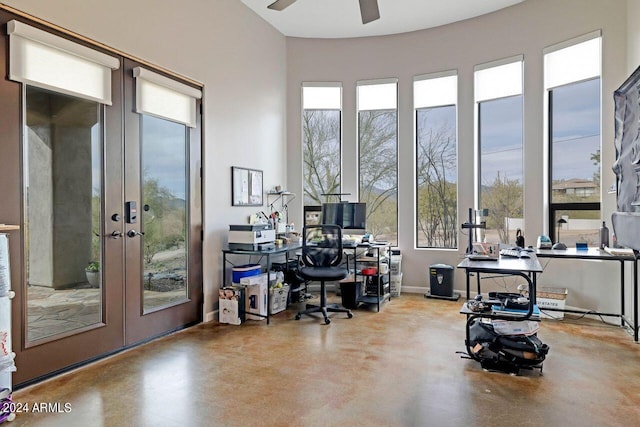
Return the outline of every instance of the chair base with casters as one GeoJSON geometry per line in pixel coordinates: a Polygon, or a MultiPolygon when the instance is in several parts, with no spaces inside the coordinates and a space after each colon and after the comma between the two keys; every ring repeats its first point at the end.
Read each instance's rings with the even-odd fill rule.
{"type": "MultiPolygon", "coordinates": [[[[307,315],[315,313],[322,313],[324,318],[325,324],[330,324],[331,321],[328,316],[328,312],[337,312],[346,313],[348,317],[352,319],[353,315],[350,309],[338,307],[337,304],[327,304],[327,298],[325,280],[320,280],[321,289],[320,292],[320,305],[307,304],[305,310],[298,312],[295,317],[296,321],[300,319],[302,315],[307,315]]],[[[300,269],[299,274],[304,278],[308,280],[318,280],[319,277],[323,277],[326,280],[340,280],[346,277],[348,273],[346,269],[324,268],[316,268],[318,267],[308,268],[304,267],[300,269]],[[329,279],[327,275],[334,276],[329,279]]]]}

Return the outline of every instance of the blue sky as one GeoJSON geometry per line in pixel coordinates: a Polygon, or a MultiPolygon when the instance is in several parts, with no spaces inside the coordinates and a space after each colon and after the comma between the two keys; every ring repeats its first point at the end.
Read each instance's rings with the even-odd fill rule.
{"type": "Polygon", "coordinates": [[[600,110],[599,106],[600,88],[600,79],[596,79],[555,89],[552,94],[553,104],[553,161],[552,172],[554,180],[562,179],[579,178],[591,179],[598,168],[589,157],[600,148],[600,110]]]}
{"type": "MultiPolygon", "coordinates": [[[[598,168],[589,157],[600,148],[600,80],[596,79],[554,89],[552,94],[553,106],[552,124],[553,128],[553,159],[552,174],[554,180],[576,178],[591,179],[598,168]]],[[[481,171],[483,184],[491,184],[499,170],[501,178],[506,175],[509,179],[523,180],[522,139],[523,131],[522,127],[523,109],[521,95],[481,103],[481,171]]],[[[536,140],[526,142],[535,144],[536,140]]]]}
{"type": "Polygon", "coordinates": [[[158,179],[160,187],[167,189],[177,198],[186,200],[186,192],[185,145],[186,133],[184,125],[145,115],[143,116],[142,135],[144,143],[143,154],[143,170],[145,177],[158,179]]]}
{"type": "Polygon", "coordinates": [[[522,120],[523,122],[522,96],[520,95],[500,99],[482,102],[480,106],[480,118],[481,122],[480,131],[481,157],[481,184],[490,185],[495,179],[499,171],[501,179],[507,178],[511,180],[518,179],[522,184],[523,178],[522,143],[523,137],[522,120]]]}

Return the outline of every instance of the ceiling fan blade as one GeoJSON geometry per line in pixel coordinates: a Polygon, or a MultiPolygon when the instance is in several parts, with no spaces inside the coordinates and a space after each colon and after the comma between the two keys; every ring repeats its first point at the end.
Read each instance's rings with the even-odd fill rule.
{"type": "Polygon", "coordinates": [[[378,0],[359,0],[360,6],[361,15],[363,24],[367,24],[368,23],[376,20],[380,18],[380,15],[378,5],[378,0]]]}
{"type": "Polygon", "coordinates": [[[297,0],[277,0],[266,7],[273,10],[280,11],[286,8],[295,2],[297,0]]]}

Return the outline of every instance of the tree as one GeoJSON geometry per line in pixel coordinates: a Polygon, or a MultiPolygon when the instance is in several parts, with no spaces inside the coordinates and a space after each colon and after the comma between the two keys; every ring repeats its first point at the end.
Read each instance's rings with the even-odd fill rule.
{"type": "Polygon", "coordinates": [[[304,110],[302,117],[303,121],[303,157],[304,201],[305,205],[320,205],[323,201],[323,194],[340,192],[340,110],[304,110]]]}
{"type": "Polygon", "coordinates": [[[487,219],[487,228],[496,229],[501,243],[506,243],[510,242],[509,230],[505,220],[508,218],[519,218],[523,217],[523,187],[518,179],[511,180],[506,177],[502,178],[498,172],[494,181],[491,185],[483,187],[481,197],[482,207],[489,210],[489,215],[487,219]]]}
{"type": "Polygon", "coordinates": [[[147,265],[151,264],[155,255],[159,252],[180,244],[184,244],[186,233],[186,204],[184,200],[175,198],[170,190],[159,185],[158,179],[145,177],[143,184],[143,204],[150,206],[149,210],[143,212],[144,226],[144,261],[147,265]]]}
{"type": "Polygon", "coordinates": [[[592,164],[597,167],[596,168],[593,174],[593,180],[595,184],[599,187],[600,185],[600,172],[601,156],[600,149],[596,149],[598,150],[594,153],[590,153],[590,159],[593,163],[592,164]]]}
{"type": "MultiPolygon", "coordinates": [[[[455,181],[457,164],[455,127],[450,121],[446,120],[435,123],[429,120],[430,108],[417,111],[417,159],[416,168],[418,200],[417,223],[419,244],[423,244],[429,247],[442,247],[453,248],[457,247],[457,187],[455,181]]],[[[455,107],[440,107],[450,108],[455,115],[455,107]]]]}
{"type": "Polygon", "coordinates": [[[393,242],[397,240],[397,110],[392,110],[359,111],[359,154],[360,166],[359,170],[360,182],[360,201],[367,203],[367,226],[370,232],[376,236],[380,235],[393,242]]]}

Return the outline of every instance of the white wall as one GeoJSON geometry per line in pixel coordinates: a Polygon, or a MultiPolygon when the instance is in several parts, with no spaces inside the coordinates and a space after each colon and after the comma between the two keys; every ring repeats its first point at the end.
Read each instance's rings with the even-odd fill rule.
{"type": "MultiPolygon", "coordinates": [[[[468,208],[473,207],[473,146],[474,136],[473,65],[524,53],[524,82],[525,237],[528,244],[535,244],[536,236],[545,231],[543,148],[544,134],[543,117],[543,48],[598,29],[603,32],[602,135],[603,218],[608,219],[615,208],[615,195],[606,194],[606,189],[615,178],[611,168],[615,155],[613,143],[613,110],[612,93],[627,75],[626,58],[626,0],[529,0],[488,15],[432,29],[397,35],[354,39],[287,39],[288,75],[287,103],[288,189],[302,195],[300,86],[303,81],[343,81],[343,190],[357,195],[355,86],[356,80],[395,77],[399,78],[399,245],[403,255],[403,288],[428,286],[427,269],[430,264],[443,262],[455,266],[463,256],[466,236],[460,233],[459,238],[461,249],[457,251],[414,249],[414,131],[412,104],[412,80],[414,75],[457,69],[459,78],[458,131],[459,223],[466,221],[468,208]]],[[[539,282],[570,287],[568,304],[594,309],[617,310],[619,299],[616,292],[603,291],[604,277],[617,277],[617,264],[552,261],[539,282]]],[[[302,218],[302,197],[289,211],[293,217],[302,218]]],[[[456,272],[456,289],[464,289],[464,274],[456,272]]],[[[494,286],[499,287],[508,282],[497,280],[494,286]]]]}
{"type": "Polygon", "coordinates": [[[204,248],[204,313],[211,313],[217,300],[217,290],[221,283],[221,246],[225,241],[229,224],[243,222],[256,209],[231,207],[230,166],[242,166],[264,170],[265,189],[283,183],[286,175],[285,146],[286,45],[284,36],[267,24],[238,0],[192,0],[188,2],[173,0],[59,0],[52,2],[33,0],[7,0],[6,4],[105,44],[204,83],[204,212],[205,235],[204,248]]]}

